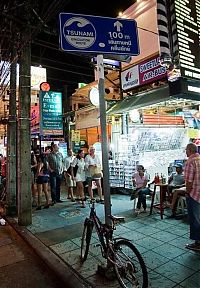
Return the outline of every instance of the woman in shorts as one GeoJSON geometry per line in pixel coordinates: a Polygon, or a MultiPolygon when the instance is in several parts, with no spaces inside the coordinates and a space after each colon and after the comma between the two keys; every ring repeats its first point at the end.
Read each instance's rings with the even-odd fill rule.
{"type": "Polygon", "coordinates": [[[46,201],[44,206],[44,210],[45,209],[49,208],[50,204],[49,202],[48,187],[49,178],[48,169],[48,162],[47,162],[44,154],[40,154],[38,158],[37,171],[36,175],[37,179],[36,179],[38,194],[38,205],[36,209],[37,210],[41,210],[41,199],[42,189],[44,192],[46,201]]]}

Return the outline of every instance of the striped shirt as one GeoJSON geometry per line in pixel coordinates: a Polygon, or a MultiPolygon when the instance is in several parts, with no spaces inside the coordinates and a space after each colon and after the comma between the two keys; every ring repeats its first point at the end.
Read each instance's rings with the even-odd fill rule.
{"type": "Polygon", "coordinates": [[[48,154],[48,163],[51,170],[57,174],[59,174],[59,175],[63,173],[63,157],[62,153],[59,152],[55,153],[52,152],[48,154]]]}
{"type": "Polygon", "coordinates": [[[200,155],[197,153],[190,155],[186,163],[184,171],[185,181],[192,183],[192,188],[190,192],[189,193],[190,197],[194,199],[196,201],[200,203],[200,155]]]}

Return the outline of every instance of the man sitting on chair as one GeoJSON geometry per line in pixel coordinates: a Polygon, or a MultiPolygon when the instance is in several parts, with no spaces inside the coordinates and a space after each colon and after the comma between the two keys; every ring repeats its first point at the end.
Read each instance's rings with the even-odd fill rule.
{"type": "Polygon", "coordinates": [[[175,166],[176,168],[176,172],[171,174],[168,181],[168,191],[170,199],[172,199],[171,205],[172,213],[169,217],[170,218],[174,218],[176,217],[176,213],[178,201],[180,196],[185,196],[186,190],[182,164],[181,163],[177,163],[175,166]]]}
{"type": "Polygon", "coordinates": [[[168,192],[169,200],[173,198],[173,190],[185,186],[185,183],[183,171],[183,167],[181,163],[177,163],[175,166],[176,168],[176,172],[174,172],[169,176],[168,183],[168,192]]]}
{"type": "Polygon", "coordinates": [[[186,194],[186,188],[185,186],[177,189],[175,189],[173,190],[173,194],[172,201],[171,205],[172,213],[169,217],[170,218],[176,218],[176,213],[178,201],[180,196],[185,196],[186,194]]]}

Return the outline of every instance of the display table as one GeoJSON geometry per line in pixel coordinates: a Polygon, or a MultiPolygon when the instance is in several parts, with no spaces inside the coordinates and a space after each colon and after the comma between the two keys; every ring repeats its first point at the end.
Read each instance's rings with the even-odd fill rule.
{"type": "Polygon", "coordinates": [[[166,195],[168,187],[168,184],[167,184],[157,183],[159,184],[154,184],[154,189],[152,197],[151,205],[150,210],[150,215],[152,214],[153,208],[154,208],[158,209],[160,213],[161,219],[163,219],[164,210],[166,207],[165,203],[164,205],[164,200],[166,199],[166,195]],[[154,203],[156,191],[157,186],[158,187],[159,187],[160,198],[160,202],[158,203],[154,203]]]}

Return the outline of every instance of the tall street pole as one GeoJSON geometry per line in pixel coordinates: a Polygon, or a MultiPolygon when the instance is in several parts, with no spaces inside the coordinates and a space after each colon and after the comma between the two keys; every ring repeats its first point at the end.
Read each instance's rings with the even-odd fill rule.
{"type": "Polygon", "coordinates": [[[30,0],[25,2],[26,3],[25,12],[27,22],[22,31],[21,37],[21,41],[22,47],[20,58],[19,83],[19,101],[18,124],[18,170],[17,168],[18,176],[18,224],[24,226],[28,225],[32,223],[32,206],[31,183],[31,148],[30,125],[30,116],[31,94],[30,67],[31,69],[31,50],[30,33],[31,35],[30,26],[30,0]]]}
{"type": "Polygon", "coordinates": [[[6,177],[7,181],[6,185],[7,195],[7,214],[11,216],[16,215],[16,196],[17,192],[16,173],[16,166],[17,164],[16,159],[17,159],[16,154],[16,148],[17,134],[16,127],[17,129],[16,122],[17,109],[16,104],[16,76],[17,58],[16,43],[14,39],[13,44],[13,46],[11,58],[10,83],[10,87],[9,110],[9,119],[8,123],[7,144],[7,173],[6,177]]]}
{"type": "Polygon", "coordinates": [[[97,58],[98,81],[99,95],[100,120],[101,132],[101,141],[102,153],[103,175],[103,183],[105,214],[105,224],[110,225],[112,220],[108,217],[111,215],[111,209],[110,188],[109,174],[108,153],[108,148],[106,120],[106,104],[105,99],[104,78],[104,72],[103,55],[98,55],[97,58]]]}

